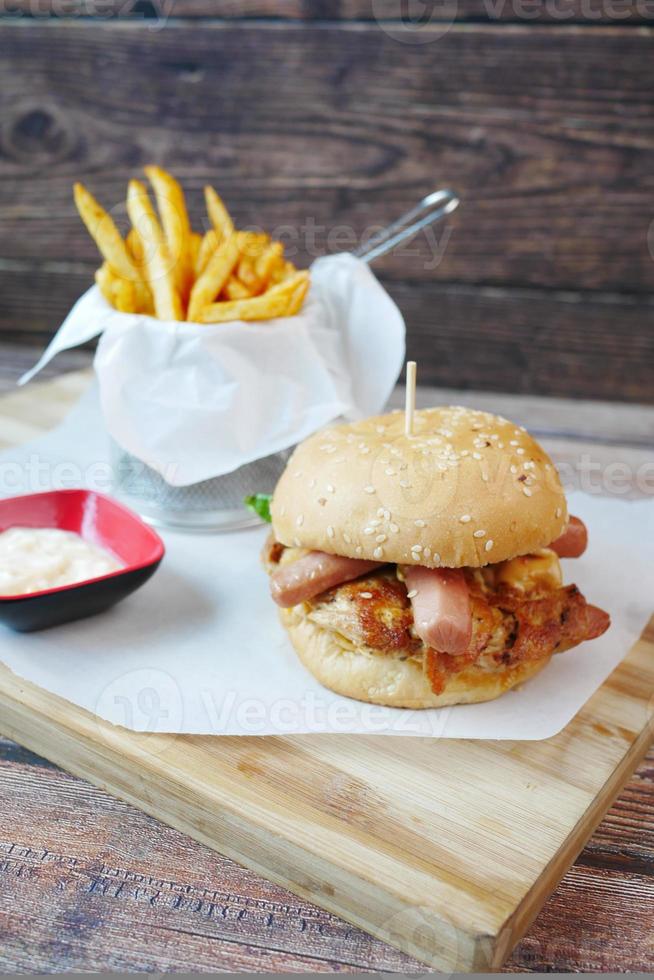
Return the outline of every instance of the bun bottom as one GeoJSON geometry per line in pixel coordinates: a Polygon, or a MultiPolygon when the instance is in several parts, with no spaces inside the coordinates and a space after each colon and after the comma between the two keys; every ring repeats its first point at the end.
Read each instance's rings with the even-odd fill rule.
{"type": "Polygon", "coordinates": [[[434,693],[420,663],[410,659],[404,660],[392,655],[376,654],[354,649],[336,633],[325,629],[310,621],[299,608],[280,609],[280,618],[302,663],[322,685],[340,695],[369,703],[393,707],[415,709],[440,707],[489,701],[531,678],[549,663],[550,656],[534,661],[498,668],[491,671],[472,666],[452,676],[441,694],[434,693]]]}

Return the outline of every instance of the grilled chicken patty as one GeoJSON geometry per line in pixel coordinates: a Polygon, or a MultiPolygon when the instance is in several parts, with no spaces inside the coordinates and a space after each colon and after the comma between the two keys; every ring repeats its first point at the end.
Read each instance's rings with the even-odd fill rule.
{"type": "MultiPolygon", "coordinates": [[[[428,648],[416,633],[409,595],[395,565],[388,565],[356,580],[341,584],[303,603],[305,616],[320,627],[337,633],[354,647],[378,654],[420,658],[435,693],[441,693],[451,675],[473,665],[489,670],[547,658],[602,634],[610,624],[608,615],[587,602],[575,585],[557,585],[558,559],[545,551],[541,554],[518,559],[512,563],[543,567],[539,575],[523,577],[521,587],[515,587],[503,566],[463,570],[469,590],[472,616],[472,638],[467,650],[456,656],[428,648]]],[[[305,553],[297,549],[287,549],[271,538],[265,548],[263,558],[269,572],[286,562],[300,557],[305,553]]]]}

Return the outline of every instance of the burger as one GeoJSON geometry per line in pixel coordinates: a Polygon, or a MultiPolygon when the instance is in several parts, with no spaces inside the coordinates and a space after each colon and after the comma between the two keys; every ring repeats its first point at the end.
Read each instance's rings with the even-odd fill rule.
{"type": "Polygon", "coordinates": [[[441,407],[415,411],[410,435],[401,412],[334,426],[311,437],[294,451],[273,495],[270,507],[272,530],[263,553],[273,599],[299,658],[322,685],[344,696],[392,707],[425,708],[490,700],[533,677],[557,654],[603,634],[611,624],[607,613],[588,603],[575,585],[564,585],[560,559],[581,556],[587,545],[587,530],[579,518],[569,517],[560,478],[550,458],[524,428],[496,415],[460,407],[441,407]]]}

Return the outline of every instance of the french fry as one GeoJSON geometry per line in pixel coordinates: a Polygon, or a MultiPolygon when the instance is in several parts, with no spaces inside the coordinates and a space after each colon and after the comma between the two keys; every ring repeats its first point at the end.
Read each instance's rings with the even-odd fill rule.
{"type": "Polygon", "coordinates": [[[166,240],[145,187],[140,181],[132,180],[128,184],[127,205],[128,213],[138,237],[144,258],[144,271],[152,293],[156,317],[165,320],[181,320],[183,316],[182,303],[174,280],[173,265],[168,250],[166,240]]]}
{"type": "Polygon", "coordinates": [[[87,189],[79,182],[74,185],[74,200],[81,218],[103,257],[118,275],[128,280],[134,281],[140,278],[139,271],[127,249],[125,242],[111,217],[87,189]]]}
{"type": "Polygon", "coordinates": [[[218,237],[221,242],[230,237],[235,232],[235,227],[232,219],[222,200],[213,187],[208,185],[204,187],[205,202],[208,216],[218,237]]]}
{"type": "Polygon", "coordinates": [[[213,228],[206,232],[202,239],[196,260],[195,267],[195,275],[198,279],[204,270],[211,255],[218,246],[218,237],[216,232],[213,228]]]}
{"type": "Polygon", "coordinates": [[[99,248],[104,261],[94,276],[104,298],[119,312],[142,314],[168,320],[192,319],[198,322],[226,322],[237,319],[255,320],[296,315],[303,306],[309,287],[308,271],[299,272],[293,263],[285,259],[283,245],[262,231],[237,230],[222,200],[211,186],[205,187],[205,200],[212,227],[202,235],[191,229],[183,191],[179,183],[160,166],[146,166],[145,171],[155,196],[158,213],[144,184],[134,179],[128,184],[127,207],[132,226],[124,240],[112,218],[81,183],[75,184],[74,195],[79,213],[99,248]]]}
{"type": "Polygon", "coordinates": [[[308,273],[307,274],[303,281],[299,282],[294,291],[289,308],[289,311],[287,315],[292,316],[297,315],[301,310],[304,304],[310,285],[310,281],[308,273]]]}
{"type": "Polygon", "coordinates": [[[247,299],[253,295],[250,291],[236,276],[232,275],[227,282],[221,293],[221,298],[229,301],[247,299]]]}
{"type": "Polygon", "coordinates": [[[273,269],[271,276],[271,281],[273,284],[277,284],[290,278],[296,274],[298,270],[293,263],[287,260],[273,269]]]}
{"type": "Polygon", "coordinates": [[[140,279],[134,283],[135,295],[135,308],[133,312],[154,316],[154,307],[152,295],[149,285],[145,280],[143,253],[142,244],[135,229],[131,228],[128,233],[126,239],[127,248],[139,271],[140,279]]]}
{"type": "Polygon", "coordinates": [[[182,298],[187,297],[191,287],[192,273],[190,258],[190,243],[191,229],[183,190],[177,181],[160,166],[145,166],[144,171],[153,188],[170,258],[173,264],[177,288],[182,298]]]}
{"type": "Polygon", "coordinates": [[[258,291],[258,278],[255,266],[255,261],[251,255],[242,255],[238,263],[237,270],[237,277],[249,290],[251,295],[255,295],[258,291]]]}
{"type": "Polygon", "coordinates": [[[113,275],[109,265],[106,261],[95,271],[95,281],[99,288],[102,295],[110,305],[114,306],[113,293],[113,275]]]}
{"type": "Polygon", "coordinates": [[[136,230],[132,227],[129,231],[126,238],[126,242],[129,253],[139,270],[141,270],[143,265],[143,251],[142,244],[136,230]]]}
{"type": "Polygon", "coordinates": [[[231,236],[220,243],[211,256],[203,272],[193,285],[190,296],[188,310],[188,319],[197,322],[200,311],[214,300],[223,288],[233,271],[239,258],[239,248],[236,234],[231,236]]]}
{"type": "Polygon", "coordinates": [[[240,231],[237,235],[241,256],[237,269],[237,276],[242,283],[248,287],[251,295],[255,295],[261,291],[261,283],[256,267],[257,262],[270,244],[269,236],[264,233],[245,231],[240,231]]]}
{"type": "Polygon", "coordinates": [[[265,294],[241,300],[213,303],[203,308],[198,315],[198,321],[204,323],[228,322],[235,320],[254,321],[289,316],[292,309],[298,312],[308,287],[309,274],[305,271],[269,290],[265,294]]]}
{"type": "Polygon", "coordinates": [[[114,285],[114,304],[117,310],[126,313],[136,313],[140,312],[139,304],[136,295],[135,285],[123,279],[116,279],[114,285]]]}
{"type": "Polygon", "coordinates": [[[105,299],[116,309],[120,312],[153,315],[154,311],[151,295],[146,283],[138,282],[132,282],[118,276],[106,261],[95,273],[95,280],[105,299]]]}
{"type": "Polygon", "coordinates": [[[192,277],[195,278],[195,270],[199,255],[201,244],[202,244],[203,236],[196,232],[191,232],[190,241],[190,256],[192,277]]]}
{"type": "Polygon", "coordinates": [[[263,253],[270,243],[270,236],[264,232],[248,231],[238,231],[237,234],[240,250],[243,256],[246,256],[255,260],[263,253]]]}
{"type": "Polygon", "coordinates": [[[274,269],[284,264],[283,259],[284,248],[281,242],[272,242],[267,247],[255,261],[255,271],[258,281],[259,291],[265,291],[271,279],[274,269]]]}

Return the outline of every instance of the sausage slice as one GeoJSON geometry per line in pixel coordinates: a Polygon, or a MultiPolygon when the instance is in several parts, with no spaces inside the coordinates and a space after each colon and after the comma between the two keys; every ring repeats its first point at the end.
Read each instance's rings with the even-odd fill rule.
{"type": "Polygon", "coordinates": [[[457,655],[466,653],[472,638],[472,618],[468,586],[462,569],[430,568],[404,565],[402,570],[413,610],[415,630],[425,644],[437,651],[457,655]]]}
{"type": "Polygon", "coordinates": [[[548,546],[557,553],[561,558],[572,558],[581,556],[587,548],[588,538],[588,533],[585,524],[578,517],[571,517],[566,531],[557,539],[548,546]]]}
{"type": "Polygon", "coordinates": [[[384,563],[349,558],[317,551],[313,551],[303,557],[279,568],[271,575],[270,586],[272,598],[279,606],[287,608],[308,600],[329,589],[346,582],[350,581],[381,567],[384,563]]]}

